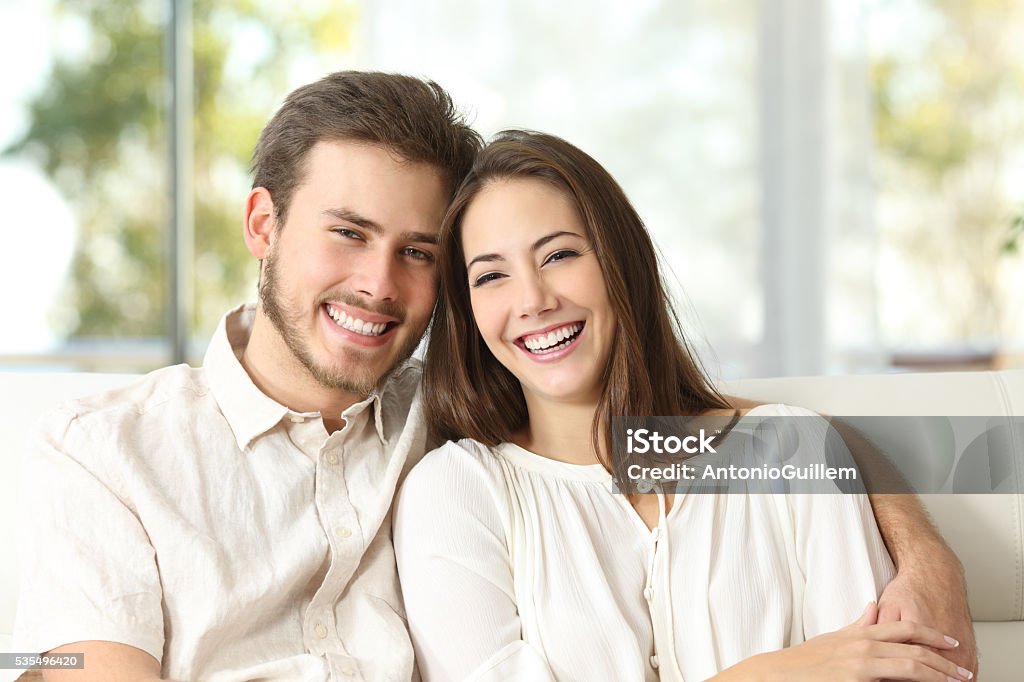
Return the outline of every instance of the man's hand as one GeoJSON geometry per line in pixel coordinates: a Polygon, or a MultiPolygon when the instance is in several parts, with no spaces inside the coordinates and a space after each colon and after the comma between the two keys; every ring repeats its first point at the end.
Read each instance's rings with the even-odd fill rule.
{"type": "Polygon", "coordinates": [[[950,554],[950,562],[939,562],[931,567],[926,576],[909,567],[900,571],[884,590],[879,600],[878,623],[908,621],[927,625],[960,640],[960,647],[939,652],[958,665],[977,674],[978,666],[976,642],[962,574],[957,560],[950,554]]]}
{"type": "Polygon", "coordinates": [[[968,604],[962,565],[931,523],[915,495],[869,494],[878,527],[897,569],[897,576],[884,590],[879,600],[879,623],[899,621],[915,622],[937,629],[959,640],[960,646],[942,654],[974,673],[977,680],[978,664],[976,643],[968,604]]]}

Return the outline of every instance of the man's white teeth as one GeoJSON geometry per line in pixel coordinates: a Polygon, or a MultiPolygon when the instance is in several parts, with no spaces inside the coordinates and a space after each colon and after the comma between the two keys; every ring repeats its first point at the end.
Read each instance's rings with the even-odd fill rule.
{"type": "Polygon", "coordinates": [[[388,323],[380,323],[374,324],[351,316],[342,311],[327,305],[326,309],[329,315],[339,326],[362,335],[371,336],[380,336],[385,330],[388,323]]]}
{"type": "Polygon", "coordinates": [[[553,352],[568,346],[572,339],[582,328],[582,323],[574,323],[549,332],[546,336],[539,336],[523,340],[525,345],[533,354],[541,354],[553,352]]]}

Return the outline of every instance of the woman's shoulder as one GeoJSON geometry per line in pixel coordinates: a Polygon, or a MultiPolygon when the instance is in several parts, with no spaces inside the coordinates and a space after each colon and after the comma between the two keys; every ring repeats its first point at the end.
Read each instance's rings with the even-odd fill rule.
{"type": "Polygon", "coordinates": [[[485,444],[470,438],[464,438],[457,441],[450,440],[427,453],[416,468],[427,466],[467,466],[488,461],[494,458],[497,448],[485,444]]]}
{"type": "Polygon", "coordinates": [[[489,447],[474,440],[463,439],[457,442],[450,441],[428,453],[411,470],[398,492],[396,503],[395,528],[405,544],[409,543],[408,528],[418,528],[420,533],[426,533],[424,523],[432,523],[430,533],[447,536],[453,533],[489,532],[502,527],[503,489],[496,459],[489,447]]]}
{"type": "Polygon", "coordinates": [[[759,403],[752,407],[741,411],[741,416],[786,416],[809,417],[821,417],[822,415],[810,409],[800,406],[782,403],[759,403]]]}
{"type": "Polygon", "coordinates": [[[723,416],[727,417],[737,415],[743,417],[751,413],[755,416],[761,415],[766,416],[822,416],[813,410],[800,406],[783,403],[763,402],[732,395],[724,396],[730,406],[726,408],[709,410],[706,414],[710,416],[723,416]]]}
{"type": "Polygon", "coordinates": [[[742,418],[748,417],[757,418],[792,417],[807,417],[824,418],[818,412],[804,407],[781,403],[764,403],[741,399],[729,396],[730,407],[726,408],[708,410],[701,416],[730,419],[735,417],[742,418]]]}
{"type": "Polygon", "coordinates": [[[497,473],[497,459],[495,455],[495,449],[477,441],[469,438],[456,441],[449,441],[429,452],[412,468],[403,487],[450,485],[454,482],[470,479],[493,479],[497,473]]]}
{"type": "MultiPolygon", "coordinates": [[[[771,433],[815,435],[811,442],[816,446],[820,444],[820,440],[827,437],[833,430],[827,417],[813,410],[800,406],[782,403],[760,403],[751,407],[737,410],[740,419],[738,423],[742,431],[752,429],[763,436],[767,433],[766,428],[771,427],[771,433]]],[[[815,452],[820,448],[815,447],[815,452]]]]}

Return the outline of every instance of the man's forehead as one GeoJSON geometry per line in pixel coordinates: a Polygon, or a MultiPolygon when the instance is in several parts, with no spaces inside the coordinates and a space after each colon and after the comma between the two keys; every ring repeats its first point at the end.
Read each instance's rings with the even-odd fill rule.
{"type": "Polygon", "coordinates": [[[403,199],[423,203],[448,205],[450,187],[442,169],[427,163],[409,161],[380,145],[347,141],[320,141],[307,153],[298,176],[296,191],[304,189],[322,192],[348,193],[355,199],[364,194],[367,199],[375,199],[401,204],[403,199]]]}
{"type": "Polygon", "coordinates": [[[368,162],[395,170],[406,170],[429,171],[444,177],[447,173],[440,166],[422,161],[411,160],[394,147],[376,142],[349,138],[324,138],[317,141],[305,154],[304,164],[308,170],[312,159],[327,163],[341,163],[355,164],[368,162]]]}
{"type": "Polygon", "coordinates": [[[297,185],[291,202],[298,213],[322,225],[338,224],[351,226],[376,235],[386,234],[422,244],[436,244],[442,218],[450,197],[439,170],[426,164],[412,164],[393,157],[381,147],[326,142],[320,147],[311,151],[304,173],[304,181],[297,185]]]}

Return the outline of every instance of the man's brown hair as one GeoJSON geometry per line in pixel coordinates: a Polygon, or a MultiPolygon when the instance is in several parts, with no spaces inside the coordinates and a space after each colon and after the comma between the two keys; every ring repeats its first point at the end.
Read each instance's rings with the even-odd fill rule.
{"type": "Polygon", "coordinates": [[[461,236],[462,220],[470,203],[486,186],[499,181],[527,178],[544,181],[567,195],[575,204],[599,262],[617,324],[592,430],[595,449],[611,471],[611,417],[697,415],[707,410],[731,407],[710,382],[686,340],[661,277],[655,247],[646,228],[619,185],[595,159],[559,137],[527,131],[511,130],[500,133],[480,154],[449,207],[438,236],[442,255],[439,265],[441,285],[425,358],[425,398],[432,437],[437,442],[469,437],[491,446],[507,441],[527,423],[528,415],[520,381],[490,353],[474,321],[461,236]]]}
{"type": "Polygon", "coordinates": [[[447,92],[435,82],[404,75],[376,72],[341,71],[294,90],[262,131],[252,157],[253,187],[265,187],[271,195],[279,224],[283,224],[293,193],[303,180],[308,153],[317,142],[345,140],[376,144],[389,149],[408,162],[429,164],[441,170],[452,192],[469,170],[483,140],[464,120],[447,92]]]}

